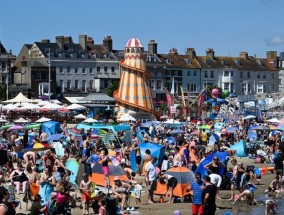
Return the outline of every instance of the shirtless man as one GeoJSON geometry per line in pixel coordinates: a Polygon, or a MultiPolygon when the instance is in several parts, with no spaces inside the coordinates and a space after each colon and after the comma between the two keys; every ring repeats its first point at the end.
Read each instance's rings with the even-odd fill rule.
{"type": "Polygon", "coordinates": [[[82,153],[82,158],[86,159],[87,155],[88,141],[89,141],[88,137],[84,137],[83,139],[82,148],[83,146],[82,153]]]}
{"type": "Polygon", "coordinates": [[[265,193],[274,192],[278,193],[281,192],[281,187],[282,181],[281,183],[280,176],[278,175],[276,175],[274,180],[271,181],[273,182],[271,182],[269,187],[268,188],[265,192],[265,193]]]}
{"type": "Polygon", "coordinates": [[[83,177],[83,179],[80,184],[80,191],[82,195],[81,197],[82,201],[83,210],[83,214],[89,214],[89,204],[91,197],[91,186],[92,184],[89,178],[88,174],[84,174],[83,177]]]}
{"type": "Polygon", "coordinates": [[[25,163],[29,163],[27,162],[32,161],[34,165],[35,163],[35,158],[36,160],[35,152],[31,151],[27,151],[29,152],[26,152],[23,156],[25,163]]]}
{"type": "Polygon", "coordinates": [[[41,142],[47,142],[47,135],[43,130],[39,138],[41,142]]]}

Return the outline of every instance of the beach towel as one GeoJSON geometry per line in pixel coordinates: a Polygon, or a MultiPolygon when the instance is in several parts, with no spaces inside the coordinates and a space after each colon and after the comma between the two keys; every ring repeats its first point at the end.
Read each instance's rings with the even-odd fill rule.
{"type": "Polygon", "coordinates": [[[45,183],[41,184],[39,192],[40,197],[41,195],[42,204],[47,204],[51,199],[51,195],[54,190],[54,186],[47,182],[43,182],[45,183]]]}

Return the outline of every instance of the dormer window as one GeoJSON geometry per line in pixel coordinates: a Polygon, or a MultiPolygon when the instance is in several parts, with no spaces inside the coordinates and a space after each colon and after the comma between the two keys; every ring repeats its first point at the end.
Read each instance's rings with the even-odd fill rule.
{"type": "Polygon", "coordinates": [[[100,58],[100,54],[98,53],[96,53],[95,56],[95,58],[99,59],[100,58]]]}
{"type": "Polygon", "coordinates": [[[153,56],[148,56],[148,61],[151,62],[155,62],[155,57],[153,56]]]}
{"type": "Polygon", "coordinates": [[[171,62],[172,64],[171,59],[167,58],[169,59],[166,60],[167,64],[171,64],[171,62]]]}
{"type": "Polygon", "coordinates": [[[192,60],[190,59],[185,59],[185,62],[190,65],[192,62],[192,60]]]}

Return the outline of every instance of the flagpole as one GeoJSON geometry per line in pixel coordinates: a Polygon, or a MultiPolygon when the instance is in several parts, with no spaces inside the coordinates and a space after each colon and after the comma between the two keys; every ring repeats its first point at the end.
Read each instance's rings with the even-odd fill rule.
{"type": "Polygon", "coordinates": [[[202,93],[206,90],[207,90],[208,86],[205,86],[207,87],[203,89],[197,97],[192,103],[189,107],[190,108],[195,102],[196,101],[198,100],[202,93]]]}

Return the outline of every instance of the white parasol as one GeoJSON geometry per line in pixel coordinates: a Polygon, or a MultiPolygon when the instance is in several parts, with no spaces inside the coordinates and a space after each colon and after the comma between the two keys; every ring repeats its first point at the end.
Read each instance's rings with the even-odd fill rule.
{"type": "Polygon", "coordinates": [[[43,117],[39,119],[34,122],[41,123],[51,121],[52,119],[44,117],[43,117]]]}

